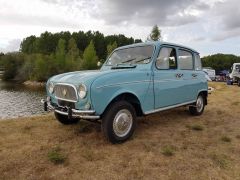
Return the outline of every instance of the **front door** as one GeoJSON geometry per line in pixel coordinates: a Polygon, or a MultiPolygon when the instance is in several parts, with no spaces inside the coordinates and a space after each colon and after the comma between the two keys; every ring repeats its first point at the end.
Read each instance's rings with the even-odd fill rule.
{"type": "Polygon", "coordinates": [[[174,47],[168,46],[166,46],[161,48],[157,59],[155,64],[154,71],[154,82],[155,104],[155,109],[157,109],[165,107],[179,104],[184,102],[183,94],[185,93],[183,87],[184,83],[183,82],[183,75],[181,71],[177,67],[177,51],[174,47]]]}

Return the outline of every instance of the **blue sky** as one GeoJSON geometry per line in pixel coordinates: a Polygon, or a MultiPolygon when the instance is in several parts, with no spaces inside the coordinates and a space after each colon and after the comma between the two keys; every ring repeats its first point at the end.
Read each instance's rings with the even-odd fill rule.
{"type": "Polygon", "coordinates": [[[66,31],[72,32],[81,30],[86,31],[90,30],[103,32],[105,35],[114,34],[122,34],[136,38],[140,38],[144,41],[150,33],[153,25],[157,24],[162,31],[163,40],[175,43],[179,43],[193,48],[200,52],[202,56],[218,53],[222,53],[240,55],[240,7],[238,0],[211,0],[207,1],[199,0],[127,0],[37,0],[23,0],[19,1],[13,0],[0,0],[0,52],[18,51],[22,39],[28,36],[33,35],[39,36],[42,32],[47,31],[53,32],[66,31]]]}

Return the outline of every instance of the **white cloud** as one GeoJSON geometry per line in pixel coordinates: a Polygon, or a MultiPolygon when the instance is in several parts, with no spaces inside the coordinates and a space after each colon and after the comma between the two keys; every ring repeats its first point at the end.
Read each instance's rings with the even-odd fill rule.
{"type": "MultiPolygon", "coordinates": [[[[122,0],[120,1],[114,0],[23,0],[19,1],[13,0],[0,0],[0,22],[1,26],[0,31],[0,51],[13,51],[17,50],[20,43],[20,39],[32,35],[38,35],[45,31],[55,32],[64,31],[68,31],[72,32],[81,30],[85,31],[90,30],[98,30],[106,35],[113,34],[123,34],[136,38],[140,38],[144,41],[149,34],[153,25],[157,23],[162,31],[163,40],[184,44],[200,50],[204,54],[210,54],[213,52],[224,52],[223,46],[219,46],[219,41],[229,43],[229,45],[238,43],[236,37],[240,37],[240,22],[238,17],[240,16],[240,6],[238,6],[238,0],[212,0],[208,1],[202,0],[151,0],[147,1],[143,0],[130,0],[132,1],[122,0]]],[[[239,53],[238,49],[233,52],[239,53]]]]}

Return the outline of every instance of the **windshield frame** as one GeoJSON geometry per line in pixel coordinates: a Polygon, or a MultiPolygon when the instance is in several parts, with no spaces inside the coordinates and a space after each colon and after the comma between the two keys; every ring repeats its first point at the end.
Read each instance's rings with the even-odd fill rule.
{"type": "Polygon", "coordinates": [[[148,64],[152,62],[152,59],[154,55],[156,48],[156,46],[152,44],[142,44],[144,45],[139,45],[127,47],[124,48],[124,46],[116,49],[110,54],[104,64],[104,66],[115,66],[118,64],[112,65],[108,64],[109,60],[113,53],[115,53],[117,51],[127,49],[133,48],[140,47],[152,46],[153,48],[152,54],[148,57],[151,57],[148,59],[150,59],[148,63],[141,64],[139,63],[140,64],[136,63],[122,63],[124,64],[119,63],[119,64],[124,65],[122,64],[126,65],[130,65],[128,64],[135,65],[144,65],[148,64]]]}

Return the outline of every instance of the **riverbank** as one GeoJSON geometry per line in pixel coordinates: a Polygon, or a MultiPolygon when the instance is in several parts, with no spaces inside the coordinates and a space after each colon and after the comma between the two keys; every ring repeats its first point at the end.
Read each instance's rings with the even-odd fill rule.
{"type": "Polygon", "coordinates": [[[100,125],[81,121],[76,125],[65,126],[58,123],[52,114],[25,118],[11,119],[0,122],[0,173],[2,179],[238,179],[240,176],[240,123],[239,119],[240,107],[240,88],[236,86],[227,86],[223,83],[210,83],[215,90],[209,97],[209,103],[203,115],[199,117],[194,117],[190,116],[184,107],[155,114],[139,120],[137,129],[133,138],[129,141],[123,144],[117,145],[111,145],[102,136],[100,125]]]}
{"type": "Polygon", "coordinates": [[[45,87],[46,83],[44,82],[30,81],[26,81],[23,83],[25,86],[32,87],[45,87]]]}

